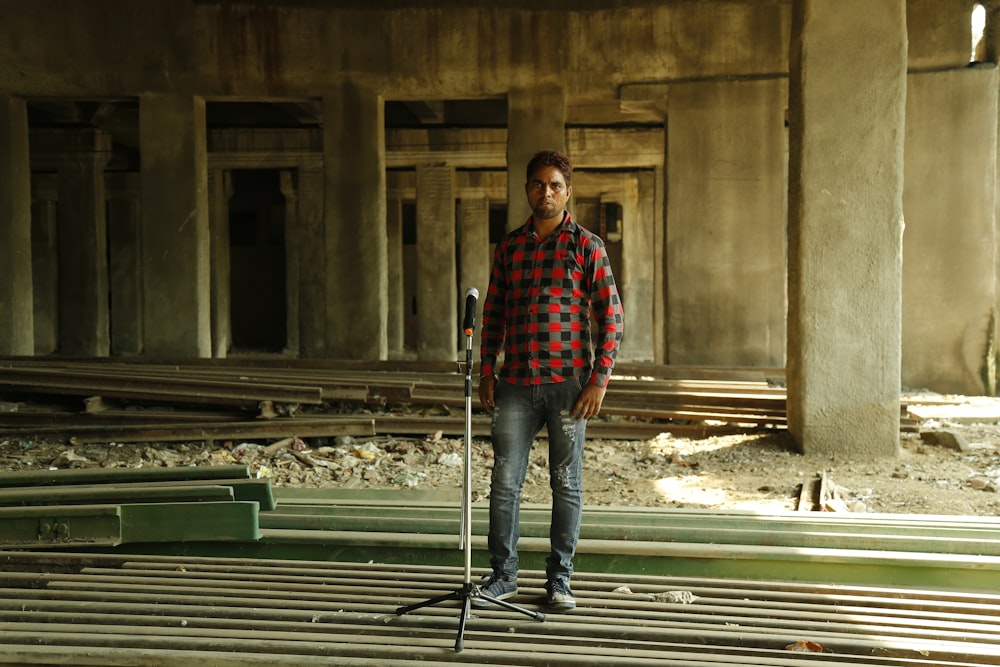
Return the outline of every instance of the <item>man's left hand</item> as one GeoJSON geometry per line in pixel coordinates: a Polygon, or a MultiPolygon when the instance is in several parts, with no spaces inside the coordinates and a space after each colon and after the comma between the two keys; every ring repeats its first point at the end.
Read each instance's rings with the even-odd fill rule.
{"type": "Polygon", "coordinates": [[[590,383],[585,385],[573,407],[573,415],[579,419],[588,419],[599,414],[604,398],[606,392],[606,388],[595,384],[590,383]]]}

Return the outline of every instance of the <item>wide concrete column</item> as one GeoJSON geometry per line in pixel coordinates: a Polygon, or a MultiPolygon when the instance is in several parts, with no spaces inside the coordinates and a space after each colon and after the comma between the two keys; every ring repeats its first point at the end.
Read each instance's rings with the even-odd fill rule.
{"type": "Polygon", "coordinates": [[[31,192],[28,124],[26,102],[22,99],[0,96],[0,355],[33,355],[34,349],[31,244],[31,192]]]}
{"type": "Polygon", "coordinates": [[[541,149],[553,149],[565,152],[566,141],[565,132],[566,98],[564,90],[544,89],[513,89],[508,94],[508,136],[507,140],[508,204],[507,230],[512,230],[522,225],[531,213],[524,190],[526,166],[532,155],[541,149]]]}
{"type": "Polygon", "coordinates": [[[192,95],[149,93],[140,96],[140,144],[142,168],[142,229],[145,306],[144,314],[145,352],[149,357],[210,357],[212,353],[211,322],[210,240],[208,214],[207,153],[204,99],[192,95]]]}
{"type": "Polygon", "coordinates": [[[790,65],[789,275],[788,380],[788,427],[803,452],[863,456],[899,454],[903,151],[907,55],[906,0],[798,0],[794,1],[790,65]]]}
{"type": "Polygon", "coordinates": [[[65,153],[59,167],[59,197],[58,220],[59,250],[59,349],[63,355],[101,357],[110,355],[110,327],[106,201],[106,191],[104,169],[111,156],[111,137],[98,130],[81,130],[66,137],[66,145],[74,147],[75,151],[65,153]]]}
{"type": "Polygon", "coordinates": [[[333,358],[371,360],[386,359],[388,346],[387,329],[388,282],[387,273],[385,144],[384,137],[384,101],[377,92],[359,85],[346,83],[323,98],[325,197],[325,225],[327,284],[326,354],[333,358]]]}
{"type": "MultiPolygon", "coordinates": [[[[486,197],[462,198],[459,204],[459,266],[458,271],[460,296],[463,300],[460,309],[460,317],[464,317],[464,294],[468,288],[475,287],[480,294],[477,304],[475,320],[475,338],[474,347],[477,351],[475,358],[478,359],[478,344],[482,318],[482,308],[488,287],[491,264],[489,229],[489,201],[486,197]]],[[[463,331],[459,336],[459,350],[465,350],[466,338],[463,331]]]]}
{"type": "Polygon", "coordinates": [[[418,258],[417,287],[418,359],[425,361],[450,361],[455,359],[455,338],[458,327],[458,304],[461,299],[456,284],[456,240],[454,168],[449,165],[417,165],[416,239],[419,250],[418,258]]]}

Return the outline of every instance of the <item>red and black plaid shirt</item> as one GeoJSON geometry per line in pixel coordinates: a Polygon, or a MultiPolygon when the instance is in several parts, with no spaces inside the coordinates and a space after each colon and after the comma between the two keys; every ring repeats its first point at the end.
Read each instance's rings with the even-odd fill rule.
{"type": "Polygon", "coordinates": [[[496,247],[482,319],[481,375],[494,374],[500,348],[504,349],[504,363],[498,374],[504,381],[525,385],[560,382],[574,376],[606,388],[623,333],[624,319],[619,295],[602,239],[571,220],[567,211],[561,224],[544,242],[535,235],[531,221],[506,235],[496,247]],[[592,311],[597,324],[597,331],[593,345],[590,331],[592,311]]]}

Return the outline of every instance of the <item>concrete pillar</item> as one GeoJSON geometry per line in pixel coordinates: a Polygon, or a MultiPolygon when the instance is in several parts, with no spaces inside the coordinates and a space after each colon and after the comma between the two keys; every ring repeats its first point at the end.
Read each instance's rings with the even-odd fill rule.
{"type": "Polygon", "coordinates": [[[897,455],[899,446],[903,151],[907,61],[906,0],[794,0],[790,60],[790,145],[788,251],[789,260],[788,428],[804,453],[836,453],[858,456],[897,455]]]}
{"type": "Polygon", "coordinates": [[[208,173],[209,207],[211,258],[210,280],[211,284],[211,302],[210,307],[212,327],[212,342],[213,358],[226,358],[232,342],[231,319],[231,275],[229,221],[229,203],[233,194],[232,175],[229,169],[211,169],[208,173]]]}
{"type": "Polygon", "coordinates": [[[47,355],[58,351],[59,338],[58,333],[59,312],[58,293],[59,272],[58,263],[58,226],[57,221],[58,175],[52,174],[35,174],[31,180],[32,203],[31,210],[31,274],[33,298],[34,342],[34,354],[47,355]]]}
{"type": "MultiPolygon", "coordinates": [[[[459,266],[458,271],[460,296],[463,300],[460,310],[460,317],[464,318],[464,293],[471,287],[475,287],[479,292],[475,321],[474,360],[478,360],[478,348],[480,337],[482,317],[482,308],[488,286],[492,259],[490,249],[489,226],[489,200],[482,197],[477,198],[462,198],[459,204],[459,266]]],[[[463,332],[459,334],[459,350],[465,350],[466,337],[463,332]]]]}
{"type": "Polygon", "coordinates": [[[142,225],[145,307],[145,353],[152,358],[185,358],[210,357],[212,352],[211,321],[210,239],[208,218],[207,153],[204,99],[181,93],[145,93],[140,98],[140,144],[142,168],[142,225]]]}
{"type": "Polygon", "coordinates": [[[668,328],[669,319],[666,259],[667,246],[666,203],[666,171],[661,165],[654,169],[654,201],[653,222],[654,226],[653,245],[654,282],[652,308],[654,315],[653,333],[654,355],[654,362],[663,365],[670,364],[668,328]]]}
{"type": "Polygon", "coordinates": [[[384,137],[384,101],[376,91],[348,82],[323,98],[325,199],[325,228],[327,280],[326,354],[332,358],[374,360],[386,359],[388,346],[387,329],[388,287],[387,271],[385,146],[384,137]]]}
{"type": "MultiPolygon", "coordinates": [[[[640,187],[638,178],[623,179],[623,190],[615,199],[622,206],[622,218],[620,231],[622,243],[622,267],[616,279],[620,287],[626,319],[627,336],[623,339],[619,353],[619,360],[634,362],[653,362],[654,309],[653,305],[654,283],[654,243],[652,197],[648,196],[641,202],[639,194],[640,187]]],[[[652,177],[648,176],[642,180],[647,192],[652,193],[652,177]]]]}
{"type": "Polygon", "coordinates": [[[299,281],[299,342],[300,356],[307,358],[319,358],[325,356],[326,344],[326,251],[323,206],[324,200],[324,173],[319,167],[304,167],[299,170],[298,222],[302,230],[300,238],[305,240],[300,248],[299,281]]]}
{"type": "Polygon", "coordinates": [[[99,130],[80,130],[67,137],[69,145],[74,146],[76,151],[67,154],[59,166],[59,203],[58,214],[59,254],[59,349],[63,355],[104,357],[110,355],[110,327],[105,169],[111,155],[111,137],[99,130]]]}
{"type": "Polygon", "coordinates": [[[454,168],[446,165],[419,165],[416,170],[417,182],[416,239],[419,250],[417,280],[418,359],[425,361],[450,361],[455,359],[455,338],[459,323],[458,304],[461,299],[456,284],[456,235],[454,181],[454,168]]]}
{"type": "Polygon", "coordinates": [[[28,123],[26,103],[22,98],[0,97],[0,355],[32,355],[34,351],[32,276],[31,192],[28,123]]]}
{"type": "Polygon", "coordinates": [[[388,306],[387,321],[388,353],[390,358],[401,357],[404,351],[404,331],[405,309],[403,264],[402,201],[398,198],[390,198],[387,202],[387,216],[386,220],[387,236],[388,280],[388,306]]]}
{"type": "Polygon", "coordinates": [[[298,356],[300,340],[299,320],[300,266],[300,250],[306,239],[302,234],[302,229],[298,219],[298,191],[294,176],[294,171],[285,169],[279,173],[279,188],[285,200],[285,249],[286,281],[286,352],[293,356],[298,356]]]}
{"type": "Polygon", "coordinates": [[[143,306],[141,250],[141,226],[139,210],[140,191],[139,174],[107,174],[107,189],[108,266],[110,299],[111,355],[137,355],[143,352],[143,306]]]}
{"type": "Polygon", "coordinates": [[[522,225],[531,213],[524,190],[526,167],[532,155],[539,150],[552,149],[565,152],[566,141],[565,136],[566,97],[563,90],[543,89],[513,89],[508,94],[508,136],[507,140],[508,204],[507,230],[512,230],[522,225]]]}

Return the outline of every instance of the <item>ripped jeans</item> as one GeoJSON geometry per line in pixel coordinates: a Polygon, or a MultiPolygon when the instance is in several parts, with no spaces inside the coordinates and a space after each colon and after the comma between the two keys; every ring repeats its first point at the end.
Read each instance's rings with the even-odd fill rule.
{"type": "Polygon", "coordinates": [[[527,386],[510,384],[502,380],[497,383],[491,429],[494,463],[491,482],[488,543],[493,571],[504,578],[514,579],[518,572],[517,544],[520,536],[519,516],[521,493],[534,439],[543,425],[547,426],[549,446],[549,467],[552,504],[550,531],[551,551],[545,562],[548,579],[561,578],[568,582],[573,572],[573,559],[579,537],[582,507],[582,460],[587,420],[574,418],[570,413],[583,387],[578,379],[573,378],[564,382],[527,386]]]}

